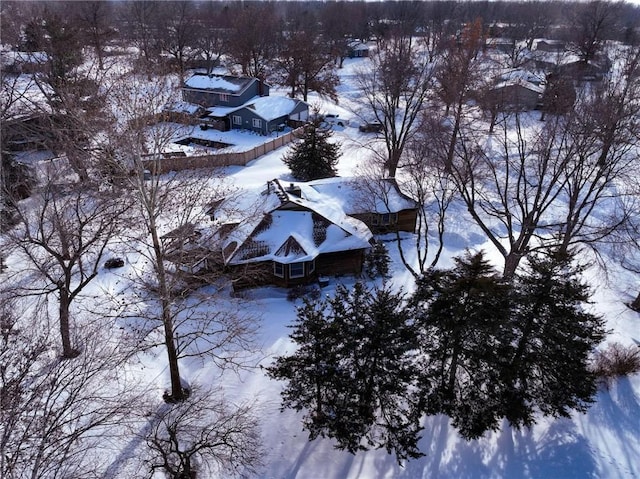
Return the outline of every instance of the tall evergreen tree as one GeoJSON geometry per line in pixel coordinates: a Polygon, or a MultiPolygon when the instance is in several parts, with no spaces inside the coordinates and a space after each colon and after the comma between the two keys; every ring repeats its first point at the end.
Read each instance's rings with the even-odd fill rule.
{"type": "Polygon", "coordinates": [[[555,417],[569,415],[572,410],[585,411],[596,392],[595,376],[588,369],[589,354],[605,336],[602,319],[583,310],[583,306],[588,300],[588,287],[578,278],[581,270],[571,266],[571,258],[530,258],[528,272],[519,275],[510,283],[504,282],[484,258],[482,253],[455,259],[456,265],[452,270],[432,270],[418,281],[416,291],[410,301],[417,323],[421,325],[421,349],[425,358],[423,388],[426,414],[446,414],[465,439],[475,439],[487,431],[498,429],[500,419],[505,418],[515,427],[532,425],[538,413],[555,417]]]}
{"type": "Polygon", "coordinates": [[[431,270],[418,280],[416,291],[411,302],[416,320],[421,326],[421,346],[425,359],[422,385],[425,396],[425,413],[430,414],[446,414],[465,439],[478,438],[488,429],[498,429],[501,407],[500,373],[505,352],[510,343],[509,318],[509,286],[483,256],[483,252],[455,259],[456,266],[450,270],[431,270]]]}
{"type": "Polygon", "coordinates": [[[303,181],[332,177],[336,176],[336,167],[340,153],[339,152],[340,148],[339,144],[328,142],[332,135],[331,130],[320,127],[319,122],[314,122],[305,126],[301,137],[301,141],[293,145],[288,153],[283,160],[286,165],[290,168],[293,175],[296,179],[303,181]]]}
{"type": "Polygon", "coordinates": [[[589,291],[588,286],[579,279],[580,269],[571,265],[571,258],[541,257],[530,257],[528,261],[528,270],[517,277],[515,285],[514,308],[511,320],[516,339],[509,359],[508,366],[503,372],[505,416],[513,425],[532,425],[536,411],[556,417],[569,415],[571,410],[585,411],[592,401],[597,388],[596,377],[588,370],[589,355],[604,338],[603,319],[584,310],[583,306],[589,301],[589,291]]]}
{"type": "Polygon", "coordinates": [[[351,290],[341,285],[333,298],[316,301],[306,300],[304,306],[299,309],[291,338],[300,346],[294,354],[277,358],[276,363],[267,370],[272,378],[288,381],[282,393],[283,407],[307,411],[303,421],[312,438],[329,436],[337,441],[337,447],[353,453],[371,448],[384,448],[390,453],[395,453],[399,460],[422,455],[416,446],[419,439],[421,409],[419,405],[417,363],[416,358],[417,344],[413,326],[403,306],[404,295],[385,289],[371,291],[359,282],[351,290]]]}

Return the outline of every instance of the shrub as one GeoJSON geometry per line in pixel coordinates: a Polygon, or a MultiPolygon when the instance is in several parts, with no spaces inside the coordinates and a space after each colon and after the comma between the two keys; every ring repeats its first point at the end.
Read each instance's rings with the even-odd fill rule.
{"type": "Polygon", "coordinates": [[[320,292],[319,288],[309,285],[299,285],[290,288],[287,293],[287,300],[293,302],[300,298],[304,297],[308,298],[312,300],[316,300],[320,297],[320,292]]]}
{"type": "Polygon", "coordinates": [[[376,242],[368,252],[365,257],[365,273],[371,278],[375,278],[380,276],[385,278],[389,278],[389,269],[390,259],[387,247],[382,242],[376,242]]]}
{"type": "Polygon", "coordinates": [[[619,343],[612,343],[605,350],[599,351],[595,354],[592,365],[592,370],[602,385],[608,388],[615,378],[626,376],[640,372],[640,347],[633,345],[625,346],[619,343]]]}

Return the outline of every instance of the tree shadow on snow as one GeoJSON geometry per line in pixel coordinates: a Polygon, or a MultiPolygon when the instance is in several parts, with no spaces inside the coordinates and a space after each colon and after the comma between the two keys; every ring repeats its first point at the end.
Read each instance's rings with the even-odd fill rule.
{"type": "Polygon", "coordinates": [[[597,478],[595,463],[588,443],[584,437],[578,434],[575,424],[570,419],[559,419],[551,423],[548,429],[538,440],[534,440],[533,435],[529,430],[515,430],[504,424],[501,431],[490,437],[496,441],[488,439],[468,442],[460,441],[453,450],[451,458],[442,469],[439,477],[444,478],[476,479],[487,478],[518,478],[545,479],[549,478],[580,479],[597,478]]]}
{"type": "Polygon", "coordinates": [[[630,380],[625,376],[615,381],[608,390],[601,391],[597,397],[597,401],[589,410],[584,420],[584,426],[590,436],[597,440],[601,450],[601,454],[611,464],[614,460],[620,473],[635,478],[640,471],[638,460],[640,452],[637,439],[640,435],[640,399],[635,394],[630,380]],[[611,445],[612,437],[618,439],[611,445]]]}

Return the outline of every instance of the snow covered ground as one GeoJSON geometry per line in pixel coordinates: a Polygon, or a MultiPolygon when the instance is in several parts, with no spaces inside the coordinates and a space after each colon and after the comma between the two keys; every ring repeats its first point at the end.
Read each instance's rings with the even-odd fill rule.
{"type": "MultiPolygon", "coordinates": [[[[260,368],[235,375],[225,375],[223,381],[229,398],[258,400],[265,453],[258,479],[404,479],[517,478],[615,478],[628,479],[640,477],[640,375],[622,379],[598,394],[597,401],[586,414],[574,414],[571,418],[554,420],[543,418],[532,429],[514,430],[505,424],[499,432],[487,434],[482,439],[468,442],[461,439],[443,416],[426,419],[420,447],[427,456],[401,465],[384,451],[370,451],[354,455],[334,449],[332,440],[319,439],[309,443],[307,433],[301,429],[300,416],[292,411],[280,412],[280,383],[268,379],[260,368]]],[[[637,279],[630,274],[614,269],[606,279],[595,267],[588,271],[588,279],[594,288],[595,309],[604,316],[611,331],[610,339],[625,344],[640,343],[640,315],[626,308],[624,302],[629,301],[638,288],[637,279]]],[[[338,168],[339,176],[352,176],[371,153],[366,147],[375,136],[359,133],[354,75],[363,59],[347,60],[341,72],[340,103],[336,105],[314,96],[310,101],[325,113],[332,112],[351,120],[354,125],[336,129],[334,138],[342,144],[342,155],[338,168]]],[[[287,300],[285,289],[262,288],[246,293],[243,308],[261,317],[260,341],[264,355],[261,364],[269,365],[274,357],[292,352],[288,325],[294,320],[296,304],[287,300]]],[[[244,167],[228,167],[224,173],[232,185],[251,187],[258,186],[273,178],[292,180],[289,171],[281,160],[288,147],[283,147],[255,160],[244,167]]],[[[498,266],[501,259],[461,210],[451,225],[440,266],[447,267],[451,257],[469,249],[485,249],[498,266]]],[[[110,457],[111,465],[104,477],[137,477],[137,472],[127,459],[136,455],[136,448],[145,446],[133,439],[121,444],[118,453],[110,457]]],[[[158,349],[157,356],[149,353],[141,359],[145,369],[137,371],[141,379],[155,384],[160,391],[168,385],[168,372],[163,351],[158,349]]],[[[196,360],[183,360],[182,373],[192,383],[207,384],[221,381],[210,366],[196,360]]],[[[93,287],[114,294],[126,288],[122,274],[102,269],[93,287]]],[[[399,261],[394,244],[389,244],[394,285],[410,289],[413,280],[399,261]]],[[[330,294],[338,282],[333,279],[323,292],[330,294]]],[[[348,284],[356,280],[342,278],[348,284]]]]}
{"type": "MultiPolygon", "coordinates": [[[[569,419],[542,419],[532,429],[514,430],[505,424],[499,432],[487,434],[480,440],[468,442],[461,439],[444,416],[426,419],[420,447],[426,456],[399,466],[394,458],[383,451],[371,451],[354,455],[334,449],[331,440],[319,439],[309,443],[307,433],[301,429],[300,416],[291,411],[280,412],[279,383],[270,380],[259,370],[227,379],[226,388],[239,398],[259,398],[265,451],[264,464],[258,477],[265,479],[311,479],[526,478],[640,478],[640,377],[623,378],[598,394],[597,401],[586,414],[575,414],[569,419]]],[[[352,176],[371,153],[365,146],[370,146],[373,135],[358,132],[357,96],[354,81],[355,72],[365,60],[346,60],[341,72],[340,103],[336,105],[317,97],[309,100],[324,113],[334,113],[351,120],[351,126],[336,128],[334,138],[342,144],[342,157],[338,166],[339,176],[352,176]]],[[[625,344],[640,343],[640,315],[626,308],[623,303],[631,299],[637,288],[637,279],[627,272],[615,271],[606,279],[595,267],[588,272],[594,291],[595,309],[604,316],[611,331],[610,340],[625,344]]],[[[249,293],[244,307],[260,313],[262,319],[261,336],[266,357],[261,364],[270,364],[273,356],[292,352],[288,327],[295,316],[295,305],[287,300],[285,291],[275,288],[263,288],[249,293]]],[[[234,185],[257,186],[273,178],[292,179],[281,159],[286,150],[285,146],[242,167],[231,167],[226,172],[234,185]]],[[[500,266],[500,258],[461,210],[449,232],[449,240],[441,266],[448,266],[450,257],[463,252],[465,248],[485,249],[500,266]]],[[[413,280],[400,264],[394,245],[389,246],[393,261],[393,281],[398,286],[410,287],[413,280]]],[[[188,366],[191,381],[207,382],[208,368],[193,364],[188,366]]],[[[322,292],[330,293],[336,284],[333,280],[322,292]]]]}

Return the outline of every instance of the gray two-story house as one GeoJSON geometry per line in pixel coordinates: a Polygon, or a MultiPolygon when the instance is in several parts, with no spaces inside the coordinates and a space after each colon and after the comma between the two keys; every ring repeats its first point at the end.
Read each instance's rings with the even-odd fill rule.
{"type": "Polygon", "coordinates": [[[183,100],[188,104],[194,104],[206,108],[205,114],[199,114],[199,121],[202,126],[224,131],[235,129],[250,131],[264,135],[283,130],[287,126],[295,127],[308,120],[309,110],[308,104],[300,100],[278,96],[269,97],[269,85],[256,78],[221,75],[196,74],[185,81],[182,91],[183,100]]]}
{"type": "Polygon", "coordinates": [[[257,78],[197,73],[185,81],[182,90],[183,101],[200,105],[204,107],[238,107],[243,105],[253,98],[265,96],[269,95],[269,85],[257,78]]]}

